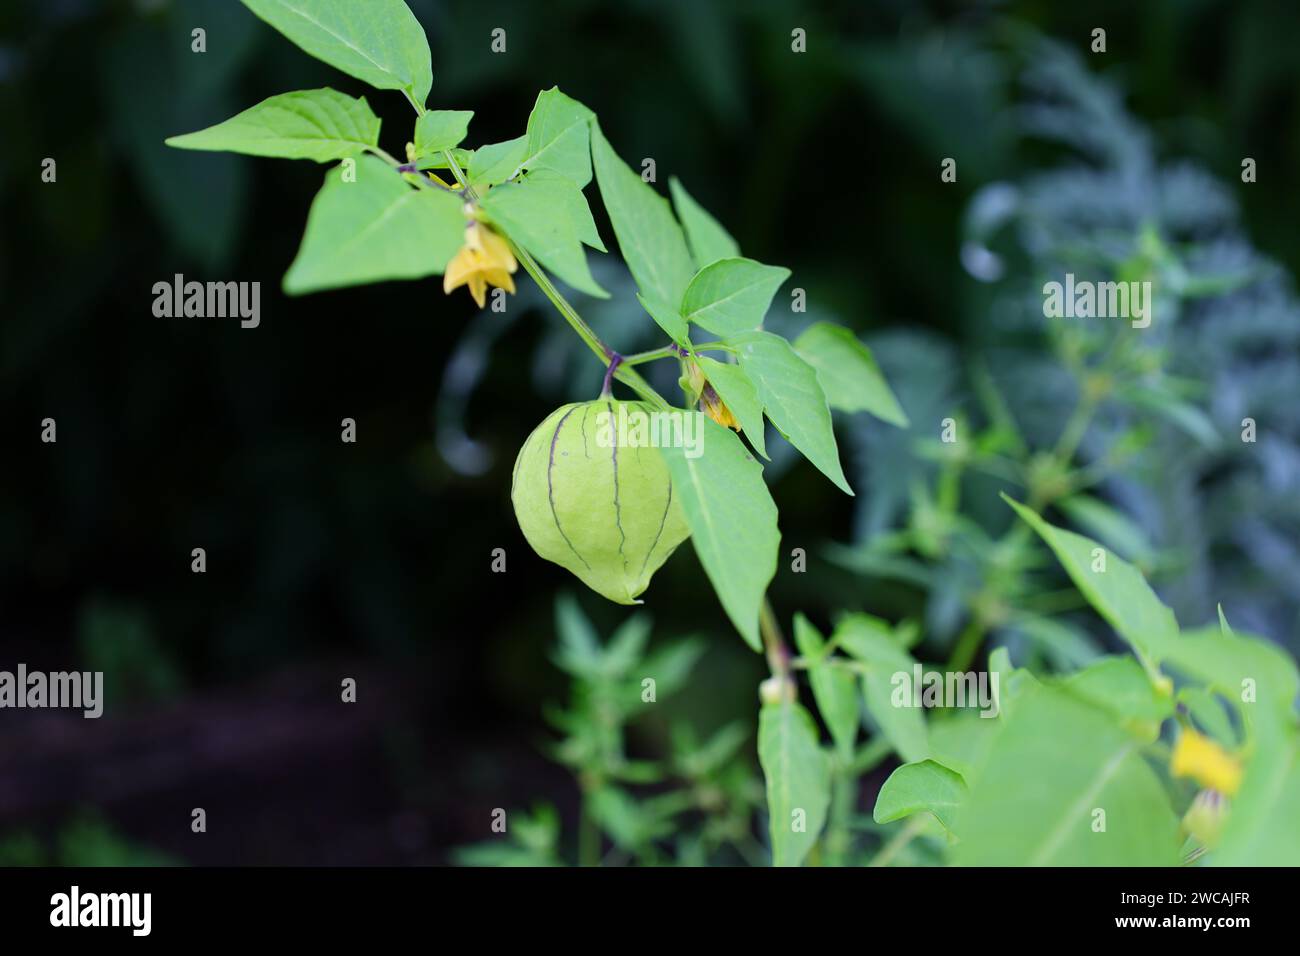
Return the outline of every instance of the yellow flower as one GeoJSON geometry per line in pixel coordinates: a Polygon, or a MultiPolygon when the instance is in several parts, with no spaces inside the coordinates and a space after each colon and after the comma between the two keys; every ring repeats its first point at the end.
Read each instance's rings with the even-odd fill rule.
{"type": "Polygon", "coordinates": [[[711,385],[706,384],[700,396],[701,409],[709,418],[722,425],[740,431],[741,427],[730,410],[718,395],[711,385]]]}
{"type": "Polygon", "coordinates": [[[1170,767],[1174,776],[1193,778],[1204,787],[1233,797],[1238,791],[1242,772],[1239,760],[1210,739],[1189,728],[1183,730],[1172,754],[1170,767]]]}
{"type": "Polygon", "coordinates": [[[680,383],[688,398],[688,402],[698,400],[701,411],[714,421],[724,426],[740,431],[741,427],[730,410],[707,380],[698,363],[694,359],[687,357],[684,362],[684,374],[680,383]]]}
{"type": "Polygon", "coordinates": [[[465,243],[446,267],[444,278],[444,292],[448,294],[461,285],[468,285],[471,294],[480,308],[485,306],[488,285],[504,288],[507,292],[514,293],[515,288],[511,274],[517,270],[517,262],[507,242],[485,225],[472,220],[466,227],[465,243]]]}

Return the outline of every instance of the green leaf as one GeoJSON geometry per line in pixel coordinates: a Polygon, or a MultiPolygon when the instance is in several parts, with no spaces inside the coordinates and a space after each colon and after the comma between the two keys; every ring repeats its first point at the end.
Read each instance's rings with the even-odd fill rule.
{"type": "Polygon", "coordinates": [[[758,628],[759,609],[766,590],[776,571],[780,536],[777,527],[777,509],[762,477],[762,466],[747,452],[737,435],[698,412],[682,412],[696,417],[694,434],[700,435],[699,457],[689,458],[687,447],[666,447],[661,449],[671,471],[674,493],[679,496],[691,533],[691,539],[701,563],[732,623],[755,651],[761,650],[758,628]]]}
{"type": "Polygon", "coordinates": [[[966,800],[967,788],[961,775],[933,760],[925,760],[920,762],[903,764],[893,772],[881,787],[873,812],[875,822],[885,824],[916,813],[929,812],[948,830],[952,831],[954,813],[966,800]]]}
{"type": "MultiPolygon", "coordinates": [[[[450,169],[450,164],[442,151],[418,159],[415,164],[417,170],[442,169],[450,169]]],[[[473,162],[474,151],[457,147],[450,150],[451,155],[456,164],[467,171],[473,162]]]]}
{"type": "Polygon", "coordinates": [[[1245,766],[1240,790],[1234,799],[1218,848],[1210,857],[1212,864],[1226,866],[1300,866],[1300,757],[1300,736],[1293,723],[1286,725],[1265,723],[1256,739],[1253,754],[1245,766]]]}
{"type": "Polygon", "coordinates": [[[549,170],[570,180],[580,189],[588,184],[592,177],[589,138],[590,123],[595,114],[587,107],[553,87],[539,93],[527,124],[525,153],[520,165],[529,170],[549,170]]]}
{"type": "Polygon", "coordinates": [[[309,54],[379,89],[404,90],[422,107],[432,86],[431,56],[424,30],[403,0],[368,0],[363,4],[350,0],[243,0],[246,7],[309,54]]]}
{"type": "MultiPolygon", "coordinates": [[[[603,252],[607,250],[599,234],[586,197],[580,188],[575,187],[561,190],[562,201],[566,212],[575,229],[578,239],[584,244],[603,252]]],[[[548,170],[529,175],[545,178],[552,175],[548,170]]],[[[564,182],[572,184],[568,177],[563,177],[564,182]]]]}
{"type": "Polygon", "coordinates": [[[414,144],[416,158],[420,158],[459,146],[466,136],[473,111],[436,110],[425,112],[416,121],[414,144]]]}
{"type": "Polygon", "coordinates": [[[802,614],[796,614],[794,620],[794,637],[799,653],[810,661],[808,673],[817,707],[840,753],[851,757],[860,721],[857,682],[852,671],[829,664],[824,655],[825,642],[821,634],[802,614]]]}
{"type": "Polygon", "coordinates": [[[358,154],[378,144],[380,121],[373,113],[364,98],[353,98],[328,88],[280,94],[273,96],[221,123],[196,132],[167,138],[166,144],[181,149],[236,152],[249,155],[329,162],[358,154]]]}
{"type": "Polygon", "coordinates": [[[1257,723],[1268,720],[1274,723],[1292,719],[1294,704],[1300,685],[1295,662],[1287,653],[1266,640],[1221,630],[1220,626],[1210,625],[1183,632],[1180,640],[1168,649],[1164,659],[1169,667],[1204,684],[1210,689],[1220,692],[1257,723]],[[1243,694],[1247,687],[1255,688],[1254,702],[1243,701],[1243,694]]]}
{"type": "Polygon", "coordinates": [[[672,304],[681,302],[683,293],[695,272],[682,230],[674,218],[668,202],[659,195],[619,158],[605,138],[598,124],[593,122],[591,129],[591,145],[596,178],[622,254],[640,290],[649,300],[672,304]]]}
{"type": "Polygon", "coordinates": [[[938,762],[955,770],[968,782],[974,778],[976,769],[982,765],[994,739],[1002,725],[1002,721],[985,718],[969,711],[959,711],[950,716],[938,716],[928,722],[927,729],[928,742],[931,754],[938,762]]]}
{"type": "Polygon", "coordinates": [[[553,657],[556,666],[570,674],[588,679],[595,679],[603,675],[603,651],[594,628],[578,603],[571,594],[564,593],[558,596],[555,603],[555,622],[558,635],[558,645],[553,657]]]}
{"type": "Polygon", "coordinates": [[[604,786],[594,793],[592,803],[593,814],[615,845],[626,851],[635,852],[651,841],[668,836],[674,829],[670,816],[656,813],[651,800],[639,801],[623,790],[610,786],[604,786]]]}
{"type": "Polygon", "coordinates": [[[997,701],[999,714],[1012,714],[1020,699],[1039,686],[1039,680],[1024,667],[1015,667],[1011,664],[1009,652],[1006,646],[999,646],[990,653],[987,668],[991,679],[995,674],[998,679],[998,690],[997,701]]]}
{"type": "Polygon", "coordinates": [[[895,675],[906,674],[909,688],[913,679],[916,660],[895,641],[886,625],[864,615],[847,615],[837,624],[833,640],[854,658],[867,666],[862,685],[866,708],[886,738],[905,761],[921,761],[931,756],[923,708],[913,705],[910,697],[897,704],[895,700],[895,675]]]}
{"type": "Polygon", "coordinates": [[[765,447],[763,408],[756,389],[743,369],[736,365],[717,361],[705,356],[696,356],[696,360],[711,385],[735,416],[755,450],[763,457],[768,457],[765,447]]]}
{"type": "Polygon", "coordinates": [[[696,268],[701,269],[721,259],[740,257],[739,245],[712,215],[693,199],[676,177],[671,177],[669,185],[677,217],[683,225],[696,268]]]}
{"type": "Polygon", "coordinates": [[[849,329],[826,322],[817,322],[804,331],[794,342],[795,351],[815,369],[830,406],[846,412],[866,411],[884,421],[899,427],[909,427],[910,423],[886,381],[869,349],[849,329]]]}
{"type": "Polygon", "coordinates": [[[720,770],[737,755],[741,747],[751,734],[751,728],[746,721],[736,720],[721,728],[704,745],[696,745],[689,723],[674,725],[674,739],[678,765],[683,775],[695,780],[713,774],[720,770]]]}
{"type": "Polygon", "coordinates": [[[1156,413],[1208,449],[1218,448],[1222,441],[1212,420],[1198,407],[1180,399],[1163,386],[1134,386],[1121,390],[1119,397],[1130,402],[1138,408],[1156,413]]]}
{"type": "Polygon", "coordinates": [[[797,354],[785,339],[768,332],[754,331],[732,336],[727,341],[736,348],[740,366],[754,385],[769,417],[778,430],[810,461],[847,494],[854,494],[842,471],[830,411],[818,380],[817,372],[797,354]]]}
{"type": "Polygon", "coordinates": [[[682,297],[681,312],[690,321],[716,334],[726,336],[755,329],[761,324],[777,289],[791,274],[788,269],[770,266],[745,258],[728,258],[716,261],[703,268],[691,278],[682,297]]]}
{"type": "Polygon", "coordinates": [[[492,189],[481,199],[481,206],[504,231],[563,281],[578,291],[601,298],[608,298],[608,294],[591,276],[577,228],[568,214],[577,188],[571,181],[555,173],[543,170],[530,174],[520,181],[503,184],[492,189]]]}
{"type": "Polygon", "coordinates": [[[1152,549],[1143,531],[1125,515],[1101,500],[1083,493],[1061,499],[1057,505],[1070,520],[1084,530],[1096,536],[1110,546],[1128,561],[1142,561],[1150,557],[1152,549]]]}
{"type": "Polygon", "coordinates": [[[1160,723],[1173,714],[1174,704],[1172,697],[1159,692],[1142,666],[1130,656],[1103,658],[1066,678],[1063,685],[1075,696],[1111,713],[1122,725],[1150,741],[1158,737],[1160,723]]]}
{"type": "Polygon", "coordinates": [[[1034,614],[1022,613],[1015,616],[1009,627],[1036,644],[1055,671],[1072,671],[1087,665],[1101,656],[1093,636],[1081,627],[1061,619],[1042,617],[1034,614]]]}
{"type": "Polygon", "coordinates": [[[604,664],[607,675],[616,678],[623,677],[641,661],[650,636],[652,624],[648,616],[641,614],[633,614],[622,623],[611,637],[604,651],[604,664]]]}
{"type": "Polygon", "coordinates": [[[506,182],[517,172],[525,155],[527,146],[525,137],[521,136],[511,140],[479,147],[474,152],[466,174],[472,186],[495,185],[506,182]]]}
{"type": "Polygon", "coordinates": [[[1177,696],[1178,702],[1185,707],[1195,726],[1199,731],[1211,737],[1228,749],[1236,749],[1239,745],[1239,739],[1221,699],[1215,694],[1200,687],[1188,685],[1181,688],[1177,696]]]}
{"type": "Polygon", "coordinates": [[[1159,599],[1138,570],[1112,553],[1105,553],[1105,571],[1094,571],[1094,551],[1106,551],[1089,538],[1055,527],[1024,506],[1002,494],[1003,499],[1038,533],[1054,552],[1076,586],[1097,612],[1136,650],[1150,662],[1155,663],[1167,654],[1179,635],[1177,622],[1172,612],[1159,599]]]}
{"type": "Polygon", "coordinates": [[[795,702],[766,705],[760,710],[758,740],[759,759],[765,776],[773,866],[799,866],[815,844],[825,821],[830,799],[830,761],[819,745],[817,731],[809,714],[795,702]]]}
{"type": "MultiPolygon", "coordinates": [[[[704,651],[704,645],[700,640],[688,638],[664,645],[647,655],[641,666],[641,674],[655,678],[657,698],[662,700],[686,686],[697,660],[704,651]]],[[[635,695],[628,710],[643,709],[640,697],[639,679],[635,695]]]]}
{"type": "Polygon", "coordinates": [[[465,222],[459,198],[450,192],[412,188],[381,159],[365,155],[356,162],[354,182],[344,181],[345,165],[331,170],[311,207],[301,247],[284,280],[284,290],[291,295],[391,279],[412,279],[442,272],[463,241],[465,222]]]}
{"type": "Polygon", "coordinates": [[[991,866],[1173,865],[1178,859],[1178,823],[1161,783],[1139,753],[1140,743],[1106,713],[1059,689],[1041,685],[1028,691],[993,739],[975,780],[968,779],[970,794],[955,820],[962,841],[954,848],[953,861],[960,865],[991,866]],[[1100,829],[1099,811],[1104,811],[1105,830],[1100,829]]]}
{"type": "Polygon", "coordinates": [[[688,326],[685,319],[681,317],[676,308],[654,298],[638,293],[637,298],[645,310],[660,327],[674,342],[684,346],[688,339],[688,326]]]}

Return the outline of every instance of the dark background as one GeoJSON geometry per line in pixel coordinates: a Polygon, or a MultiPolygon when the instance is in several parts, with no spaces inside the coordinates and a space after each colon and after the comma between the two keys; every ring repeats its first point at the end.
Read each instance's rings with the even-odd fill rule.
{"type": "MultiPolygon", "coordinates": [[[[576,794],[565,772],[545,759],[541,707],[565,692],[546,655],[554,640],[553,597],[577,582],[528,551],[509,508],[509,469],[521,441],[554,404],[598,391],[601,370],[532,291],[521,289],[508,320],[477,313],[466,293],[444,298],[437,278],[286,299],[278,290],[324,170],[314,164],[168,150],[163,137],[208,126],[275,93],[324,85],[367,98],[384,122],[382,145],[399,155],[413,117],[401,95],[378,93],[310,58],[232,1],[9,0],[0,11],[0,669],[105,669],[110,702],[101,721],[15,711],[0,712],[0,848],[7,861],[171,858],[198,864],[445,863],[449,848],[485,837],[491,808],[552,800],[571,818],[576,794]],[[188,279],[261,280],[262,326],[244,331],[235,320],[155,319],[151,286],[180,272],[188,279]],[[444,376],[449,356],[496,339],[472,393],[444,376]],[[343,677],[358,679],[358,704],[338,702],[343,677]],[[192,807],[207,809],[208,834],[190,833],[192,807]],[[341,418],[358,421],[357,444],[340,443],[341,418]],[[190,53],[192,27],[207,29],[207,54],[190,53]],[[44,417],[57,419],[58,444],[39,442],[44,417]],[[507,549],[508,573],[489,572],[494,547],[507,549]],[[207,549],[207,573],[190,573],[193,547],[207,549]],[[57,184],[40,182],[43,158],[57,159],[57,184]]],[[[1109,51],[1086,62],[1115,78],[1165,153],[1190,157],[1231,182],[1243,154],[1257,158],[1260,182],[1237,193],[1254,244],[1295,273],[1299,268],[1300,8],[1285,2],[1002,3],[586,2],[410,1],[433,46],[433,108],[474,109],[469,145],[519,136],[538,90],[556,85],[596,111],[611,142],[632,165],[653,156],[661,189],[674,174],[735,234],[748,256],[790,267],[818,309],[865,333],[896,327],[928,329],[959,346],[978,333],[980,318],[958,256],[965,203],[980,185],[1041,163],[1045,147],[1020,137],[1006,118],[1016,90],[1016,36],[1033,29],[1085,53],[1092,27],[1106,27],[1109,51]],[[939,184],[939,160],[958,157],[959,182],[939,184]],[[790,29],[807,29],[808,54],[790,53],[790,29]],[[508,53],[490,53],[490,31],[506,28],[508,53]]],[[[660,572],[647,596],[658,637],[702,633],[710,647],[673,712],[705,728],[752,711],[763,664],[732,632],[688,547],[660,572]]],[[[803,465],[776,482],[784,548],[850,540],[854,505],[803,465]]],[[[851,578],[824,569],[775,582],[777,609],[816,615],[863,603],[851,578]]],[[[626,331],[630,286],[616,263],[597,273],[623,307],[578,303],[624,352],[655,341],[626,331]]],[[[582,604],[606,633],[625,612],[583,592],[582,604]]]]}

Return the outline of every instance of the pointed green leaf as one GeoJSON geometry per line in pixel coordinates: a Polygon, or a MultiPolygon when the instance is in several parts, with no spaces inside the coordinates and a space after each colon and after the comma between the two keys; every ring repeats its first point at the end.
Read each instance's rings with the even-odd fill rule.
{"type": "Polygon", "coordinates": [[[916,813],[929,812],[949,831],[953,830],[955,812],[964,802],[968,792],[965,782],[960,774],[933,760],[925,760],[920,762],[903,764],[893,772],[881,787],[873,812],[873,819],[880,824],[888,823],[916,813]]]}
{"type": "Polygon", "coordinates": [[[540,92],[527,124],[525,153],[520,165],[529,170],[550,170],[570,180],[579,188],[585,187],[592,177],[589,135],[590,122],[595,116],[587,107],[554,88],[540,92]]]}
{"type": "Polygon", "coordinates": [[[416,122],[414,144],[416,157],[421,158],[459,146],[466,136],[473,111],[436,110],[423,113],[416,122]]]}
{"type": "Polygon", "coordinates": [[[356,162],[354,182],[343,180],[345,165],[331,169],[310,210],[301,247],[284,280],[284,291],[293,295],[358,284],[396,279],[411,279],[442,272],[463,241],[465,221],[458,196],[448,192],[413,188],[380,159],[365,155],[356,162]]]}
{"type": "Polygon", "coordinates": [[[671,177],[669,185],[676,213],[685,231],[696,268],[701,269],[720,259],[740,257],[739,246],[721,224],[697,202],[690,195],[676,177],[671,177]]]}
{"type": "Polygon", "coordinates": [[[982,717],[968,710],[954,712],[950,717],[938,716],[928,722],[927,729],[928,743],[934,759],[958,772],[968,784],[974,779],[976,769],[982,765],[994,738],[1002,725],[1002,721],[982,717]]]}
{"type": "Polygon", "coordinates": [[[1173,714],[1174,704],[1172,696],[1159,692],[1142,666],[1131,656],[1104,657],[1066,678],[1063,685],[1075,696],[1111,713],[1122,725],[1151,740],[1158,734],[1160,723],[1173,714]]]}
{"type": "Polygon", "coordinates": [[[953,849],[953,863],[978,866],[1166,866],[1178,861],[1178,823],[1162,785],[1140,753],[1140,743],[1109,715],[1059,689],[1040,684],[1027,692],[993,739],[975,780],[967,779],[971,792],[955,819],[962,840],[953,849]]]}
{"type": "Polygon", "coordinates": [[[998,692],[997,701],[999,714],[1012,714],[1021,698],[1041,685],[1032,673],[1023,667],[1017,668],[1011,664],[1009,652],[1006,646],[1001,646],[990,652],[987,668],[991,681],[996,675],[998,692]]]}
{"type": "Polygon", "coordinates": [[[740,366],[754,385],[771,422],[811,462],[847,494],[853,494],[841,467],[830,411],[815,370],[797,355],[785,339],[768,332],[753,331],[731,336],[727,341],[736,348],[740,366]]]}
{"type": "Polygon", "coordinates": [[[817,707],[840,753],[851,756],[860,721],[857,681],[852,671],[828,664],[824,655],[825,642],[821,634],[802,614],[796,614],[794,621],[794,639],[800,655],[809,660],[808,673],[817,707]]]}
{"type": "Polygon", "coordinates": [[[513,241],[517,242],[564,282],[581,292],[606,299],[609,294],[592,279],[577,228],[568,214],[577,187],[569,180],[553,172],[542,170],[528,175],[522,180],[493,187],[481,200],[482,207],[513,241]]]}
{"type": "Polygon", "coordinates": [[[1075,525],[1095,536],[1121,554],[1126,560],[1141,561],[1151,555],[1152,549],[1143,531],[1129,518],[1108,504],[1092,496],[1081,493],[1062,498],[1056,505],[1075,525]]]}
{"type": "Polygon", "coordinates": [[[1178,626],[1174,615],[1159,599],[1138,570],[1089,538],[1055,527],[1024,506],[1004,495],[1003,497],[1052,549],[1076,586],[1093,607],[1131,646],[1153,663],[1164,657],[1178,638],[1178,626]]]}
{"type": "Polygon", "coordinates": [[[656,299],[638,293],[637,298],[645,310],[672,340],[680,345],[684,345],[687,341],[689,329],[685,319],[681,317],[676,308],[656,299]]]}
{"type": "Polygon", "coordinates": [[[696,359],[709,382],[737,419],[754,449],[763,457],[768,458],[765,446],[763,407],[755,387],[741,366],[720,362],[705,356],[697,356],[696,359]]]}
{"type": "Polygon", "coordinates": [[[791,274],[788,269],[764,265],[753,260],[741,258],[728,258],[714,262],[700,270],[690,281],[683,295],[681,310],[687,320],[716,334],[726,336],[759,328],[777,289],[791,274]]]}
{"type": "Polygon", "coordinates": [[[1210,857],[1210,863],[1223,866],[1300,866],[1300,768],[1300,734],[1292,722],[1278,723],[1267,722],[1261,725],[1250,758],[1245,766],[1240,789],[1234,799],[1218,848],[1210,857]]]}
{"type": "Polygon", "coordinates": [[[358,154],[378,144],[380,124],[364,98],[353,98],[328,88],[287,93],[273,96],[223,122],[196,132],[167,138],[166,145],[184,149],[238,152],[249,155],[329,162],[358,154]]]}
{"type": "Polygon", "coordinates": [[[795,702],[765,705],[760,712],[758,738],[759,759],[765,776],[773,866],[799,866],[815,844],[824,824],[830,800],[830,761],[820,747],[816,728],[809,714],[795,702]]]}
{"type": "Polygon", "coordinates": [[[1184,675],[1194,678],[1234,702],[1259,721],[1270,715],[1273,720],[1290,719],[1300,685],[1295,661],[1284,651],[1265,639],[1223,630],[1219,624],[1183,631],[1179,641],[1168,648],[1163,659],[1169,667],[1184,675]],[[1247,688],[1254,688],[1254,700],[1247,704],[1242,698],[1247,688]]]}
{"type": "MultiPolygon", "coordinates": [[[[578,239],[584,244],[596,249],[602,253],[607,251],[598,231],[585,194],[566,177],[562,177],[564,182],[573,187],[559,190],[564,208],[576,231],[578,239]]],[[[533,174],[545,177],[552,175],[548,170],[533,174]]]]}
{"type": "Polygon", "coordinates": [[[886,381],[869,349],[848,329],[828,322],[818,322],[806,329],[794,342],[795,351],[815,369],[830,406],[848,412],[866,411],[884,421],[899,427],[908,427],[910,423],[886,381]]]}
{"type": "Polygon", "coordinates": [[[557,597],[554,610],[555,624],[558,636],[557,648],[552,656],[556,666],[570,674],[588,679],[594,679],[602,676],[603,664],[602,648],[595,629],[577,601],[571,594],[563,593],[557,597]]]}
{"type": "Polygon", "coordinates": [[[1217,449],[1223,442],[1212,419],[1201,408],[1182,400],[1163,387],[1133,385],[1120,390],[1118,397],[1133,404],[1137,408],[1156,413],[1208,449],[1217,449]]]}
{"type": "Polygon", "coordinates": [[[650,300],[673,304],[679,303],[695,270],[681,228],[674,218],[668,201],[660,196],[614,152],[598,125],[593,122],[591,129],[591,146],[596,178],[622,254],[641,292],[650,300]]]}
{"type": "Polygon", "coordinates": [[[518,170],[526,152],[526,139],[522,136],[504,142],[482,146],[475,150],[466,173],[471,184],[475,186],[502,184],[513,177],[518,170]]]}
{"type": "Polygon", "coordinates": [[[761,648],[758,629],[759,609],[766,590],[776,571],[780,535],[777,528],[777,509],[762,477],[762,469],[733,432],[697,412],[682,412],[695,417],[693,434],[701,436],[696,449],[669,446],[661,449],[671,471],[674,493],[680,498],[690,529],[693,546],[722,604],[736,628],[755,651],[761,648]],[[698,457],[688,457],[690,451],[699,451],[698,457]]]}
{"type": "Polygon", "coordinates": [[[366,0],[365,4],[350,0],[243,0],[246,7],[309,54],[379,89],[405,90],[422,107],[432,86],[431,56],[424,30],[403,0],[366,0]]]}
{"type": "Polygon", "coordinates": [[[909,688],[914,676],[915,659],[895,641],[887,628],[866,615],[846,615],[836,626],[834,641],[855,659],[866,665],[867,669],[861,681],[866,708],[881,732],[905,761],[921,761],[931,756],[923,709],[910,698],[897,700],[895,675],[906,674],[909,688]]]}

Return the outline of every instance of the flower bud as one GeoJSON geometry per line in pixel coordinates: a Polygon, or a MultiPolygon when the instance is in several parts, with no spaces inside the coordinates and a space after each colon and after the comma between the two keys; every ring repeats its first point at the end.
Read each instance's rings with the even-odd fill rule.
{"type": "Polygon", "coordinates": [[[1215,790],[1207,789],[1197,793],[1182,820],[1184,830],[1207,848],[1214,849],[1218,844],[1228,812],[1228,802],[1224,796],[1215,790]]]}
{"type": "Polygon", "coordinates": [[[797,699],[797,690],[792,680],[787,677],[774,675],[762,681],[759,686],[759,696],[762,706],[770,706],[793,702],[797,699]]]}

